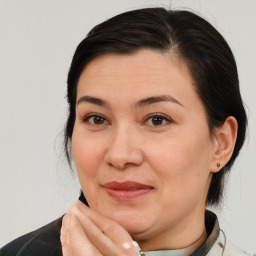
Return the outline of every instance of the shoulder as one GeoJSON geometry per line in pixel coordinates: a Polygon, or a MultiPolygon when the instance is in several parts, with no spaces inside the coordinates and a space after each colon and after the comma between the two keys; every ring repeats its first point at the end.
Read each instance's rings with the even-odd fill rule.
{"type": "Polygon", "coordinates": [[[60,239],[60,231],[62,223],[62,217],[34,231],[24,235],[14,240],[6,245],[0,249],[0,256],[61,256],[62,254],[60,239]]]}

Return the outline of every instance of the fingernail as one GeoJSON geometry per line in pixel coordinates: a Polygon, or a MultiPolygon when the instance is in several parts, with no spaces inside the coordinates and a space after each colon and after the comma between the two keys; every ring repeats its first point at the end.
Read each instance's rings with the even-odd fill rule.
{"type": "Polygon", "coordinates": [[[123,245],[124,248],[126,249],[130,249],[131,247],[131,246],[128,242],[124,242],[123,245]]]}

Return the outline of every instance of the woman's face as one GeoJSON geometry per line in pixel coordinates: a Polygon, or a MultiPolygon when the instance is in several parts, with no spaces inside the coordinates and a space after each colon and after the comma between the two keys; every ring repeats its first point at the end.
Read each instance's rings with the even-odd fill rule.
{"type": "Polygon", "coordinates": [[[152,50],[142,50],[130,55],[109,54],[97,57],[88,64],[83,71],[78,82],[76,116],[72,139],[72,148],[73,156],[82,189],[91,208],[121,224],[134,238],[141,239],[160,238],[163,234],[188,228],[197,218],[203,219],[206,197],[211,177],[211,172],[216,163],[213,163],[213,153],[214,143],[210,136],[205,111],[202,103],[194,88],[193,80],[186,65],[180,61],[152,50]]]}

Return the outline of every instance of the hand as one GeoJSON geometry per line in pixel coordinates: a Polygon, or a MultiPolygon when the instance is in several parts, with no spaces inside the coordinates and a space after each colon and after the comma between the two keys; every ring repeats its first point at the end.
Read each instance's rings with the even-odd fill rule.
{"type": "Polygon", "coordinates": [[[139,255],[137,250],[133,244],[133,240],[127,231],[117,223],[103,216],[89,208],[78,200],[65,215],[63,219],[61,231],[61,239],[63,256],[137,256],[139,255]]]}

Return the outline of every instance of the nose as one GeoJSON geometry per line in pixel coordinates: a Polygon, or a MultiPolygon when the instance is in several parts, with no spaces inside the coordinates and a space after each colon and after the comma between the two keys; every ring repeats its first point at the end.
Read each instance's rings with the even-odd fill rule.
{"type": "Polygon", "coordinates": [[[139,134],[135,131],[126,127],[125,129],[124,127],[115,130],[110,138],[109,146],[105,155],[105,160],[107,164],[118,169],[123,170],[129,166],[138,166],[142,164],[144,159],[139,137],[139,134]]]}

